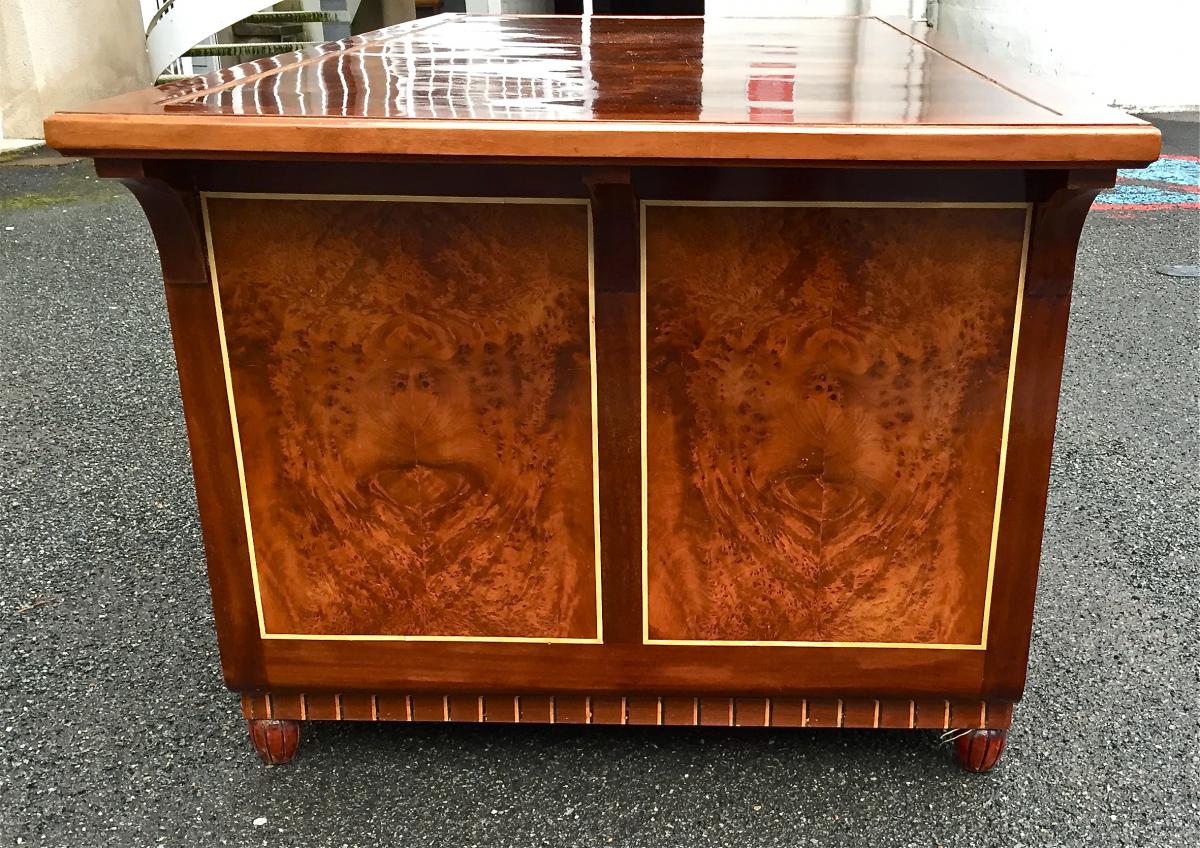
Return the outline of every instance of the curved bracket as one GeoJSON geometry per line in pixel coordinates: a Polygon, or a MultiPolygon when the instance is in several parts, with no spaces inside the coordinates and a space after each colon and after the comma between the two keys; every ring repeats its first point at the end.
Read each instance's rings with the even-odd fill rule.
{"type": "Polygon", "coordinates": [[[193,192],[180,190],[162,178],[147,174],[140,160],[96,159],[96,170],[99,177],[116,179],[126,186],[140,203],[148,219],[159,251],[165,283],[169,285],[209,285],[206,255],[203,242],[199,212],[193,192]]]}

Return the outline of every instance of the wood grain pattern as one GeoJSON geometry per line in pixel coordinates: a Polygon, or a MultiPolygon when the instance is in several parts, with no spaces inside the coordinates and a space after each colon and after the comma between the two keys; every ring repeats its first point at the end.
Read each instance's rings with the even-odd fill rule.
{"type": "MultiPolygon", "coordinates": [[[[602,168],[579,161],[559,166],[451,162],[199,161],[183,158],[99,162],[104,173],[131,181],[150,218],[161,251],[191,445],[226,683],[247,696],[247,717],[327,720],[541,721],[569,722],[813,726],[839,722],[846,727],[950,728],[1007,726],[1023,685],[1075,246],[1088,203],[1098,188],[1113,184],[1113,171],[891,168],[659,167],[602,168]],[[638,295],[636,259],[628,256],[639,218],[635,196],[659,200],[1030,202],[1034,210],[1009,443],[1010,466],[1005,481],[988,650],[955,651],[906,648],[647,645],[641,643],[638,418],[638,295]],[[605,643],[260,639],[215,314],[195,191],[311,192],[586,197],[590,188],[596,208],[596,304],[602,510],[605,528],[605,643]]],[[[360,262],[364,254],[385,259],[419,224],[380,231],[376,223],[339,216],[326,235],[299,228],[280,233],[253,219],[245,227],[248,238],[305,239],[287,260],[315,280],[333,252],[360,262]]],[[[905,235],[918,267],[962,261],[965,272],[946,284],[946,291],[970,298],[975,255],[997,246],[972,240],[964,217],[926,227],[927,238],[905,235]]],[[[247,270],[279,252],[247,244],[239,247],[247,270]]],[[[772,231],[756,225],[742,243],[753,246],[772,231]]],[[[837,231],[847,245],[863,235],[858,224],[837,231]]],[[[722,267],[699,252],[685,265],[722,267]]],[[[521,227],[520,238],[536,238],[545,228],[521,227]]],[[[302,299],[311,289],[298,285],[288,296],[302,299]]]]}
{"type": "Polygon", "coordinates": [[[993,605],[995,613],[989,632],[989,642],[997,648],[988,652],[982,690],[997,697],[1015,699],[1024,690],[1049,484],[1056,416],[1065,353],[1076,253],[1085,218],[1098,192],[1113,184],[1113,172],[1078,171],[1061,174],[1054,194],[1035,207],[1031,229],[1025,305],[1022,317],[1025,342],[1019,347],[1016,364],[1018,379],[1013,391],[1010,451],[1022,461],[1012,464],[1006,481],[998,545],[993,605]]]}
{"type": "Polygon", "coordinates": [[[586,205],[285,200],[209,196],[207,206],[238,425],[264,623],[268,633],[594,639],[598,628],[589,337],[588,219],[586,205]]]}
{"type": "Polygon", "coordinates": [[[979,645],[982,637],[1006,393],[1026,219],[1026,209],[646,206],[647,629],[650,640],[849,642],[979,645]]]}
{"type": "Polygon", "coordinates": [[[619,696],[602,695],[414,694],[345,695],[329,694],[282,696],[266,692],[246,692],[241,695],[243,715],[248,719],[423,721],[432,722],[703,726],[805,728],[968,729],[1005,729],[1011,725],[1012,703],[992,701],[910,700],[892,698],[808,699],[801,697],[750,698],[637,695],[619,696]],[[371,713],[314,714],[311,705],[353,698],[379,703],[387,707],[371,713]],[[301,711],[300,703],[310,704],[308,711],[301,711]]]}
{"type": "Polygon", "coordinates": [[[209,278],[199,200],[192,186],[190,177],[161,162],[113,159],[97,161],[97,175],[121,180],[139,201],[151,224],[163,270],[166,303],[179,378],[211,591],[223,676],[230,685],[249,685],[261,679],[263,660],[243,525],[240,519],[240,489],[226,399],[226,387],[209,278]]]}
{"type": "Polygon", "coordinates": [[[639,364],[640,352],[638,341],[639,299],[638,204],[627,170],[605,169],[589,176],[593,214],[597,384],[603,388],[597,410],[600,505],[600,533],[605,571],[603,582],[604,633],[607,645],[641,643],[641,585],[639,567],[641,545],[639,364]]]}

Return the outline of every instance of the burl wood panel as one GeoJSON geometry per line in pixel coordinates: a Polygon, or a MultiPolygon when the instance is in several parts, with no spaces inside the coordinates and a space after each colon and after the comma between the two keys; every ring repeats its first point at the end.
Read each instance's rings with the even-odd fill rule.
{"type": "Polygon", "coordinates": [[[267,633],[569,638],[597,637],[597,561],[594,522],[587,206],[580,204],[527,204],[206,197],[234,395],[263,613],[267,633]]]}
{"type": "Polygon", "coordinates": [[[864,642],[975,645],[981,642],[1007,385],[1027,213],[1025,208],[649,207],[646,211],[647,562],[649,639],[654,640],[864,642]]]}

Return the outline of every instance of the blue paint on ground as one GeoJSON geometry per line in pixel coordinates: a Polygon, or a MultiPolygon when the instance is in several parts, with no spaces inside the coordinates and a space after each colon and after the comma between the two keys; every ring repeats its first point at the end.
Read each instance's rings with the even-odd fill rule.
{"type": "Polygon", "coordinates": [[[1161,158],[1144,169],[1125,169],[1117,171],[1120,178],[1171,183],[1177,185],[1183,185],[1200,187],[1200,161],[1178,158],[1161,158]]]}
{"type": "Polygon", "coordinates": [[[1154,208],[1160,208],[1180,205],[1194,208],[1200,201],[1200,161],[1193,157],[1167,156],[1142,169],[1123,169],[1118,171],[1118,181],[1115,187],[1100,194],[1097,199],[1097,205],[1154,208]],[[1155,186],[1140,184],[1147,182],[1159,183],[1155,186]]]}
{"type": "Polygon", "coordinates": [[[1106,204],[1133,204],[1144,205],[1196,203],[1200,201],[1200,195],[1191,193],[1135,184],[1119,184],[1112,189],[1105,191],[1098,196],[1097,201],[1106,204]]]}

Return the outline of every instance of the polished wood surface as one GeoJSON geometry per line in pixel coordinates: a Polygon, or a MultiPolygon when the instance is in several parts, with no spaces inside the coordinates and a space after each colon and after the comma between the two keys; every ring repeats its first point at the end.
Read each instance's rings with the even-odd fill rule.
{"type": "Polygon", "coordinates": [[[1111,172],[1082,171],[1064,173],[1054,191],[1034,208],[1022,319],[1024,341],[1017,349],[1009,444],[1010,457],[1017,458],[1008,462],[997,544],[997,559],[990,637],[995,644],[1009,646],[1006,650],[989,652],[983,683],[984,691],[1018,693],[1024,690],[1029,654],[1029,630],[1033,619],[1039,557],[1047,505],[1051,462],[1077,250],[1086,215],[1098,193],[1112,184],[1111,172]]]}
{"type": "Polygon", "coordinates": [[[995,766],[1006,747],[1008,732],[1006,728],[975,728],[960,734],[955,740],[955,755],[958,762],[965,770],[976,773],[987,772],[995,766]]]}
{"type": "Polygon", "coordinates": [[[283,718],[273,719],[249,719],[248,728],[252,744],[263,761],[270,765],[284,764],[291,761],[298,749],[302,733],[298,720],[283,718]]]}
{"type": "MultiPolygon", "coordinates": [[[[979,107],[1050,116],[1045,124],[933,124],[809,124],[803,116],[827,108],[815,64],[795,83],[777,66],[756,69],[754,117],[731,93],[706,103],[708,70],[723,69],[706,21],[652,22],[665,32],[702,27],[700,39],[588,42],[598,68],[633,49],[658,70],[678,64],[681,86],[663,94],[661,109],[693,118],[622,120],[619,77],[591,76],[589,119],[223,115],[219,93],[132,94],[116,112],[54,119],[56,139],[86,139],[103,175],[124,179],[144,206],[161,251],[225,678],[252,721],[357,720],[528,722],[1003,730],[1023,692],[1075,251],[1086,208],[1125,156],[1154,156],[1158,136],[1136,122],[1077,112],[1052,97],[1020,97],[1002,76],[979,107]],[[787,86],[805,97],[786,107],[787,86]]],[[[274,69],[294,68],[294,103],[306,102],[308,64],[343,86],[337,63],[376,36],[239,71],[204,85],[262,88],[274,69]]],[[[855,21],[863,38],[899,38],[955,64],[942,40],[855,21]]],[[[438,92],[479,92],[454,72],[427,81],[425,109],[442,107],[438,92]]],[[[548,89],[511,88],[502,95],[510,110],[536,112],[548,89]]],[[[892,79],[860,85],[862,115],[886,105],[892,79]]],[[[449,18],[389,34],[396,45],[460,26],[449,18]]],[[[967,765],[994,762],[995,736],[967,747],[967,765]]],[[[659,80],[638,76],[633,95],[651,104],[659,80]]],[[[494,58],[484,76],[522,64],[494,58]]],[[[527,38],[532,63],[551,61],[527,38]]],[[[368,113],[380,102],[354,88],[368,113]]]]}
{"type": "Polygon", "coordinates": [[[642,588],[636,564],[641,552],[640,455],[640,413],[637,402],[640,371],[638,271],[638,203],[629,169],[601,169],[587,175],[583,180],[588,187],[592,212],[596,298],[596,359],[602,399],[597,409],[601,540],[604,557],[604,594],[605,638],[607,644],[641,644],[642,630],[640,619],[631,613],[641,607],[642,588]]]}
{"type": "MultiPolygon", "coordinates": [[[[892,171],[666,168],[513,167],[185,162],[102,162],[103,173],[128,180],[157,224],[191,443],[226,681],[238,690],[421,692],[600,693],[753,697],[1019,699],[1023,685],[1058,382],[1075,240],[1089,199],[1113,172],[892,171]],[[637,394],[639,351],[637,230],[639,199],[715,199],[762,203],[802,201],[1033,203],[1034,211],[1018,359],[1013,388],[1014,406],[988,650],[642,644],[640,557],[640,415],[637,394]],[[260,635],[213,297],[192,242],[204,240],[197,191],[380,193],[402,196],[435,194],[439,186],[446,194],[592,198],[596,268],[596,319],[604,644],[263,639],[260,635]]],[[[936,266],[941,247],[922,260],[936,266]]],[[[370,242],[341,235],[347,246],[370,242]]]]}
{"type": "Polygon", "coordinates": [[[1021,279],[1027,208],[650,206],[645,209],[647,544],[648,637],[653,640],[850,642],[982,645],[1016,303],[1021,279]]]}
{"type": "Polygon", "coordinates": [[[1159,133],[1139,120],[1064,95],[917,24],[865,17],[789,19],[482,17],[442,15],[126,96],[47,120],[51,145],[96,157],[99,174],[124,180],[146,210],[162,259],[225,682],[240,694],[254,745],[269,763],[291,758],[304,720],[899,728],[956,731],[958,760],[976,772],[995,765],[1025,679],[1075,254],[1087,207],[1121,167],[1155,159],[1159,133]]]}
{"type": "Polygon", "coordinates": [[[212,78],[177,85],[162,102],[167,113],[438,119],[629,121],[796,124],[1055,124],[1059,113],[998,86],[877,18],[720,19],[676,18],[473,17],[445,19],[399,38],[383,35],[367,43],[247,78],[214,85],[212,78]]]}
{"type": "Polygon", "coordinates": [[[1004,84],[966,64],[944,40],[927,40],[911,27],[869,17],[756,19],[714,18],[479,16],[442,15],[165,86],[48,119],[46,136],[54,147],[112,155],[119,151],[239,153],[250,152],[566,158],[1070,162],[1136,163],[1154,158],[1159,137],[1155,128],[1115,111],[1042,100],[1024,92],[1020,73],[1004,84]]]}
{"type": "Polygon", "coordinates": [[[597,639],[598,631],[589,313],[588,211],[584,203],[398,202],[300,200],[218,196],[205,198],[232,389],[265,633],[597,639]]]}

